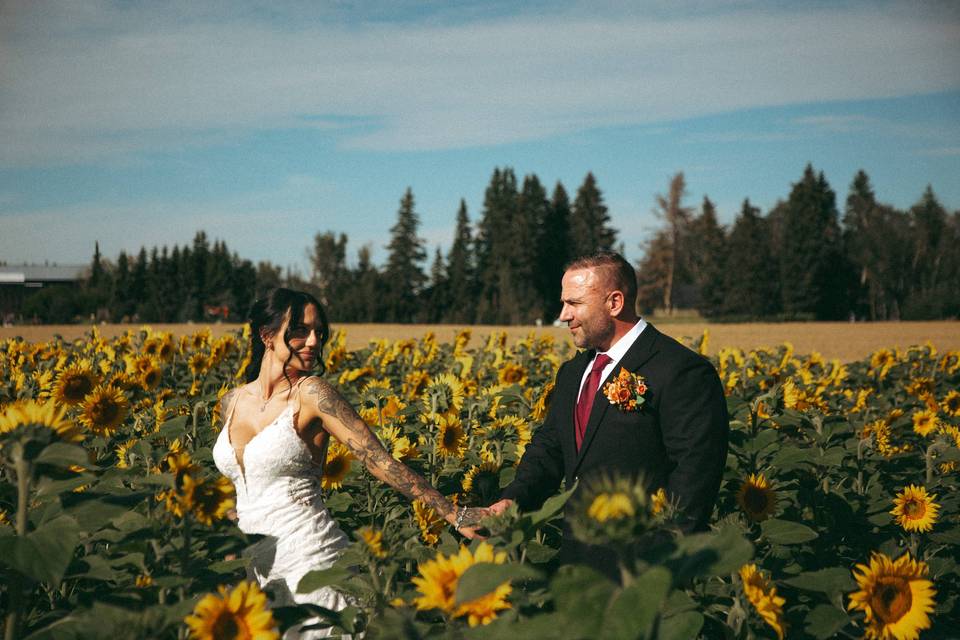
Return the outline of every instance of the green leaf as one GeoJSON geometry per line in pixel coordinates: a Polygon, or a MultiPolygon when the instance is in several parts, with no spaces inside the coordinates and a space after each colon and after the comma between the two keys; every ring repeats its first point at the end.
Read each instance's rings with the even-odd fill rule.
{"type": "Polygon", "coordinates": [[[947,530],[928,534],[929,539],[932,541],[944,544],[956,545],[960,545],[960,528],[953,528],[947,530]]]}
{"type": "Polygon", "coordinates": [[[21,573],[38,581],[58,586],[80,540],[79,528],[75,520],[69,516],[61,515],[45,523],[24,537],[0,537],[0,557],[10,566],[21,573]]]}
{"type": "Polygon", "coordinates": [[[811,456],[809,460],[814,464],[821,467],[834,467],[839,466],[848,453],[843,447],[837,446],[826,450],[822,456],[816,457],[811,456]]]}
{"type": "Polygon", "coordinates": [[[838,593],[851,591],[855,585],[850,570],[844,567],[832,567],[814,571],[802,573],[794,577],[783,580],[784,583],[799,589],[824,593],[830,596],[838,593]]]}
{"type": "Polygon", "coordinates": [[[676,567],[675,572],[680,580],[686,580],[698,576],[726,575],[737,570],[753,557],[753,545],[745,539],[737,527],[727,526],[717,532],[709,532],[689,535],[678,540],[678,550],[674,555],[672,564],[676,567]]]}
{"type": "Polygon", "coordinates": [[[164,422],[158,429],[156,433],[162,438],[170,440],[178,438],[184,434],[190,416],[178,416],[164,422]]]}
{"type": "Polygon", "coordinates": [[[849,616],[844,612],[831,605],[824,604],[820,604],[813,609],[806,617],[805,631],[819,640],[835,637],[836,633],[850,622],[849,616]]]}
{"type": "Polygon", "coordinates": [[[797,447],[788,445],[783,447],[776,452],[769,462],[770,465],[782,471],[790,470],[810,464],[810,451],[797,447]]]}
{"type": "Polygon", "coordinates": [[[535,540],[531,540],[526,547],[527,558],[532,562],[536,564],[544,563],[550,561],[558,552],[559,550],[540,543],[535,540]]]}
{"type": "Polygon", "coordinates": [[[772,519],[761,522],[762,535],[772,542],[785,545],[804,543],[817,538],[818,534],[812,529],[802,524],[790,521],[777,519],[772,519]]]}
{"type": "Polygon", "coordinates": [[[503,468],[500,472],[499,477],[499,488],[503,489],[513,482],[516,474],[516,468],[512,466],[508,466],[503,468]]]}
{"type": "Polygon", "coordinates": [[[333,513],[347,511],[353,505],[354,501],[352,497],[346,492],[340,492],[332,493],[329,499],[324,501],[325,506],[333,513]]]}
{"type": "Polygon", "coordinates": [[[335,567],[327,569],[311,571],[303,576],[297,586],[297,593],[310,593],[324,587],[333,585],[346,579],[353,575],[353,572],[344,568],[335,567]]]}
{"type": "Polygon", "coordinates": [[[642,575],[632,584],[621,591],[608,608],[604,616],[604,625],[600,637],[613,638],[650,638],[651,629],[658,614],[661,603],[666,597],[672,584],[672,575],[669,570],[663,567],[653,567],[642,575]]]}
{"type": "Polygon", "coordinates": [[[561,511],[561,510],[572,495],[576,488],[576,484],[575,486],[562,493],[554,496],[546,500],[542,508],[529,514],[533,527],[548,520],[561,511]]]}
{"type": "Polygon", "coordinates": [[[87,451],[82,446],[61,442],[53,442],[44,449],[35,460],[36,463],[60,467],[67,467],[75,465],[91,469],[99,467],[89,461],[87,451]]]}
{"type": "Polygon", "coordinates": [[[231,560],[226,560],[213,563],[208,566],[208,569],[213,572],[219,574],[230,574],[235,572],[240,569],[245,568],[249,563],[249,559],[245,558],[239,558],[231,560]]]}
{"type": "Polygon", "coordinates": [[[659,628],[658,640],[685,640],[697,637],[704,623],[704,618],[701,613],[694,611],[687,611],[676,615],[662,619],[659,628]]]}
{"type": "Polygon", "coordinates": [[[506,582],[511,581],[538,579],[542,578],[540,572],[526,565],[514,564],[497,564],[486,562],[476,564],[468,568],[459,579],[454,600],[457,605],[474,600],[494,591],[497,587],[506,582]]]}
{"type": "Polygon", "coordinates": [[[554,597],[557,612],[562,613],[567,622],[564,636],[569,637],[595,637],[604,612],[617,587],[603,575],[588,567],[580,565],[568,565],[560,568],[551,582],[550,590],[554,597]]]}
{"type": "Polygon", "coordinates": [[[758,453],[767,447],[772,445],[782,438],[781,434],[778,430],[772,429],[766,429],[761,431],[753,437],[746,440],[743,446],[744,451],[750,453],[758,453]]]}
{"type": "Polygon", "coordinates": [[[116,500],[109,497],[98,499],[91,499],[85,500],[65,510],[66,514],[72,516],[83,530],[89,532],[95,531],[115,519],[119,519],[130,512],[130,507],[126,500],[116,500]]]}

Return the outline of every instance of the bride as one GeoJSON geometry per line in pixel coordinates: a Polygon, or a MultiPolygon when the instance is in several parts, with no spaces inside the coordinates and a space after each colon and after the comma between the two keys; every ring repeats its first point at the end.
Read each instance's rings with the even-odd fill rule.
{"type": "MultiPolygon", "coordinates": [[[[252,359],[245,372],[247,383],[225,394],[220,403],[224,424],[212,451],[217,468],[235,484],[238,525],[243,532],[267,536],[248,549],[249,571],[263,588],[271,591],[275,607],[307,602],[338,611],[350,604],[341,593],[327,587],[308,594],[296,594],[297,582],[309,571],[329,567],[349,541],[324,506],[320,487],[323,465],[331,436],[345,444],[373,475],[410,498],[423,501],[467,538],[476,537],[476,528],[486,509],[458,509],[417,473],[395,460],[337,390],[322,378],[311,374],[320,360],[330,330],[321,304],[308,293],[278,288],[254,303],[250,314],[252,359]]],[[[303,631],[293,627],[284,638],[312,638],[328,636],[330,629],[303,631]]]]}

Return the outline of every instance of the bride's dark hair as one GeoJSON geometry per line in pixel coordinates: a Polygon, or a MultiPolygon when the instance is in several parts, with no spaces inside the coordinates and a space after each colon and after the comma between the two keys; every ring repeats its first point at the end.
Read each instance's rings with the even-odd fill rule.
{"type": "Polygon", "coordinates": [[[300,326],[303,321],[304,308],[308,305],[313,305],[317,311],[316,331],[318,340],[316,365],[322,375],[324,369],[322,353],[329,336],[329,325],[324,308],[314,296],[305,292],[278,287],[271,290],[263,297],[254,302],[249,313],[251,360],[245,371],[246,382],[253,382],[259,374],[265,350],[262,334],[275,335],[289,314],[289,321],[282,339],[291,352],[284,364],[284,377],[287,378],[286,367],[294,355],[289,341],[290,328],[300,326]]]}

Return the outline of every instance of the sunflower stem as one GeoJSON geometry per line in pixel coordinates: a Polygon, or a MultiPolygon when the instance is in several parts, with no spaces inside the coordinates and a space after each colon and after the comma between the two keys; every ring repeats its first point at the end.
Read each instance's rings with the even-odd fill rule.
{"type": "MultiPolygon", "coordinates": [[[[18,495],[16,524],[15,528],[17,536],[21,538],[26,536],[27,528],[29,496],[32,467],[31,463],[23,457],[23,451],[21,450],[15,454],[14,463],[17,477],[18,495]]],[[[15,570],[10,577],[9,590],[9,608],[5,624],[5,640],[13,640],[18,637],[20,612],[24,609],[25,604],[23,591],[24,583],[22,576],[15,570]]]]}

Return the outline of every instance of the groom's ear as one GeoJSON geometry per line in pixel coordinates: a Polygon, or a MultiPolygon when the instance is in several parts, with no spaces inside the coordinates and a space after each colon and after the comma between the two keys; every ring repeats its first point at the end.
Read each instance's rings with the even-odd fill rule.
{"type": "Polygon", "coordinates": [[[611,317],[616,317],[620,315],[624,308],[625,301],[625,297],[622,291],[618,290],[614,290],[608,295],[607,302],[608,307],[611,317]]]}

